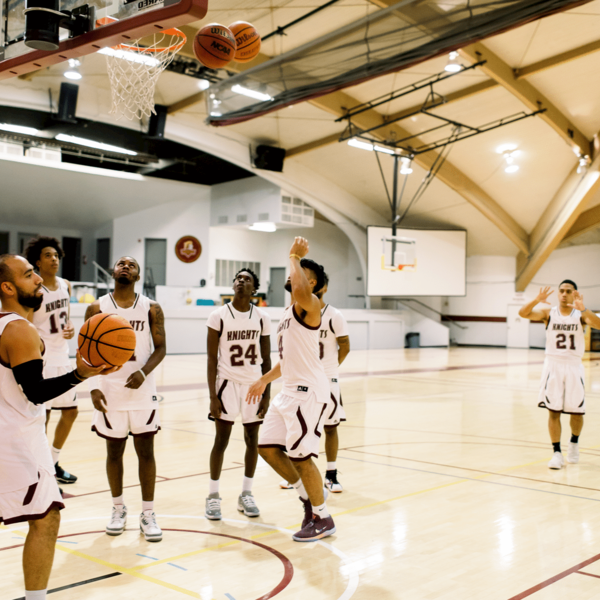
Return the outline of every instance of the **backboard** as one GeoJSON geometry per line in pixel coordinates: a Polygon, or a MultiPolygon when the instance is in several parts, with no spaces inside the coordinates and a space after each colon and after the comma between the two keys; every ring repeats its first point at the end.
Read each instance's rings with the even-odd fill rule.
{"type": "MultiPolygon", "coordinates": [[[[209,0],[61,0],[59,11],[73,11],[88,5],[95,25],[90,31],[69,37],[69,31],[60,28],[60,42],[57,49],[47,51],[30,48],[25,43],[26,0],[0,0],[0,80],[25,74],[38,69],[96,52],[102,48],[128,42],[174,27],[179,27],[201,19],[206,15],[209,0]]],[[[37,7],[52,6],[52,0],[28,0],[28,9],[33,5],[37,7]]],[[[40,15],[51,14],[52,10],[45,10],[40,15]]]]}

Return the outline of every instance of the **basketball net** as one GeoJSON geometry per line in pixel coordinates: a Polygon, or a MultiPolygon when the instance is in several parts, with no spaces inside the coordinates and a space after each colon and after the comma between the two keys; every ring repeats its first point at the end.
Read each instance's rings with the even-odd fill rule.
{"type": "Polygon", "coordinates": [[[158,77],[173,60],[177,52],[182,48],[186,41],[186,35],[177,29],[171,28],[152,35],[126,44],[120,44],[111,48],[105,48],[99,52],[106,55],[108,75],[110,81],[112,100],[111,114],[117,115],[117,120],[124,116],[130,120],[144,116],[150,117],[151,113],[156,114],[154,107],[154,95],[158,77]]]}

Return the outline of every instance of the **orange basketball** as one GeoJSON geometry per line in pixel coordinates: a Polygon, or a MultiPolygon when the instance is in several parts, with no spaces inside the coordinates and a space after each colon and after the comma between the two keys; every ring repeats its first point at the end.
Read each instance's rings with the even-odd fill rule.
{"type": "Polygon", "coordinates": [[[212,23],[199,30],[194,39],[193,47],[196,57],[204,66],[214,69],[221,68],[227,65],[234,57],[236,49],[236,42],[233,33],[226,27],[216,23],[212,23]]]}
{"type": "Polygon", "coordinates": [[[78,340],[78,346],[82,357],[91,365],[96,367],[105,364],[109,366],[121,366],[131,359],[135,351],[136,341],[135,333],[129,322],[124,318],[118,315],[101,313],[92,317],[84,323],[79,333],[78,340]]]}
{"type": "Polygon", "coordinates": [[[261,45],[261,39],[260,35],[254,26],[247,22],[241,21],[237,21],[228,26],[235,37],[236,43],[236,50],[233,58],[234,62],[243,63],[248,62],[255,58],[260,51],[261,45]]]}

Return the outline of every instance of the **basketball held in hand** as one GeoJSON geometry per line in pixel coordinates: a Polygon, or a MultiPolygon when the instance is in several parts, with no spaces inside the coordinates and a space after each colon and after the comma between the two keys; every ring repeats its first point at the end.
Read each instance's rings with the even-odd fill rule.
{"type": "Polygon", "coordinates": [[[134,354],[136,343],[136,338],[134,330],[128,321],[119,315],[99,313],[84,323],[79,333],[78,340],[78,347],[81,355],[86,362],[96,368],[102,365],[113,366],[121,366],[130,360],[134,354]]]}
{"type": "Polygon", "coordinates": [[[196,58],[205,66],[209,68],[216,69],[226,66],[234,57],[236,50],[236,42],[233,33],[226,27],[216,23],[212,23],[199,30],[194,39],[193,47],[196,58]]]}
{"type": "Polygon", "coordinates": [[[228,26],[235,37],[236,43],[236,49],[233,60],[238,63],[245,63],[251,61],[259,54],[261,46],[261,39],[260,35],[254,26],[247,22],[241,21],[237,21],[228,26]]]}

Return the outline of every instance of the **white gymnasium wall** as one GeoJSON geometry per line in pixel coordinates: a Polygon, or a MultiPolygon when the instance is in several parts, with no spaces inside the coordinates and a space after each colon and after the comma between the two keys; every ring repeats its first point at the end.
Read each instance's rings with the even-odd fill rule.
{"type": "Polygon", "coordinates": [[[114,220],[111,250],[113,262],[123,255],[133,256],[139,262],[142,275],[144,272],[145,238],[162,238],[167,240],[167,286],[199,286],[200,279],[207,278],[210,248],[209,224],[210,220],[210,190],[196,186],[193,200],[183,200],[152,208],[119,218],[114,220]],[[197,261],[187,264],[177,259],[174,250],[177,240],[185,235],[192,235],[198,238],[202,246],[202,255],[197,261]]]}

